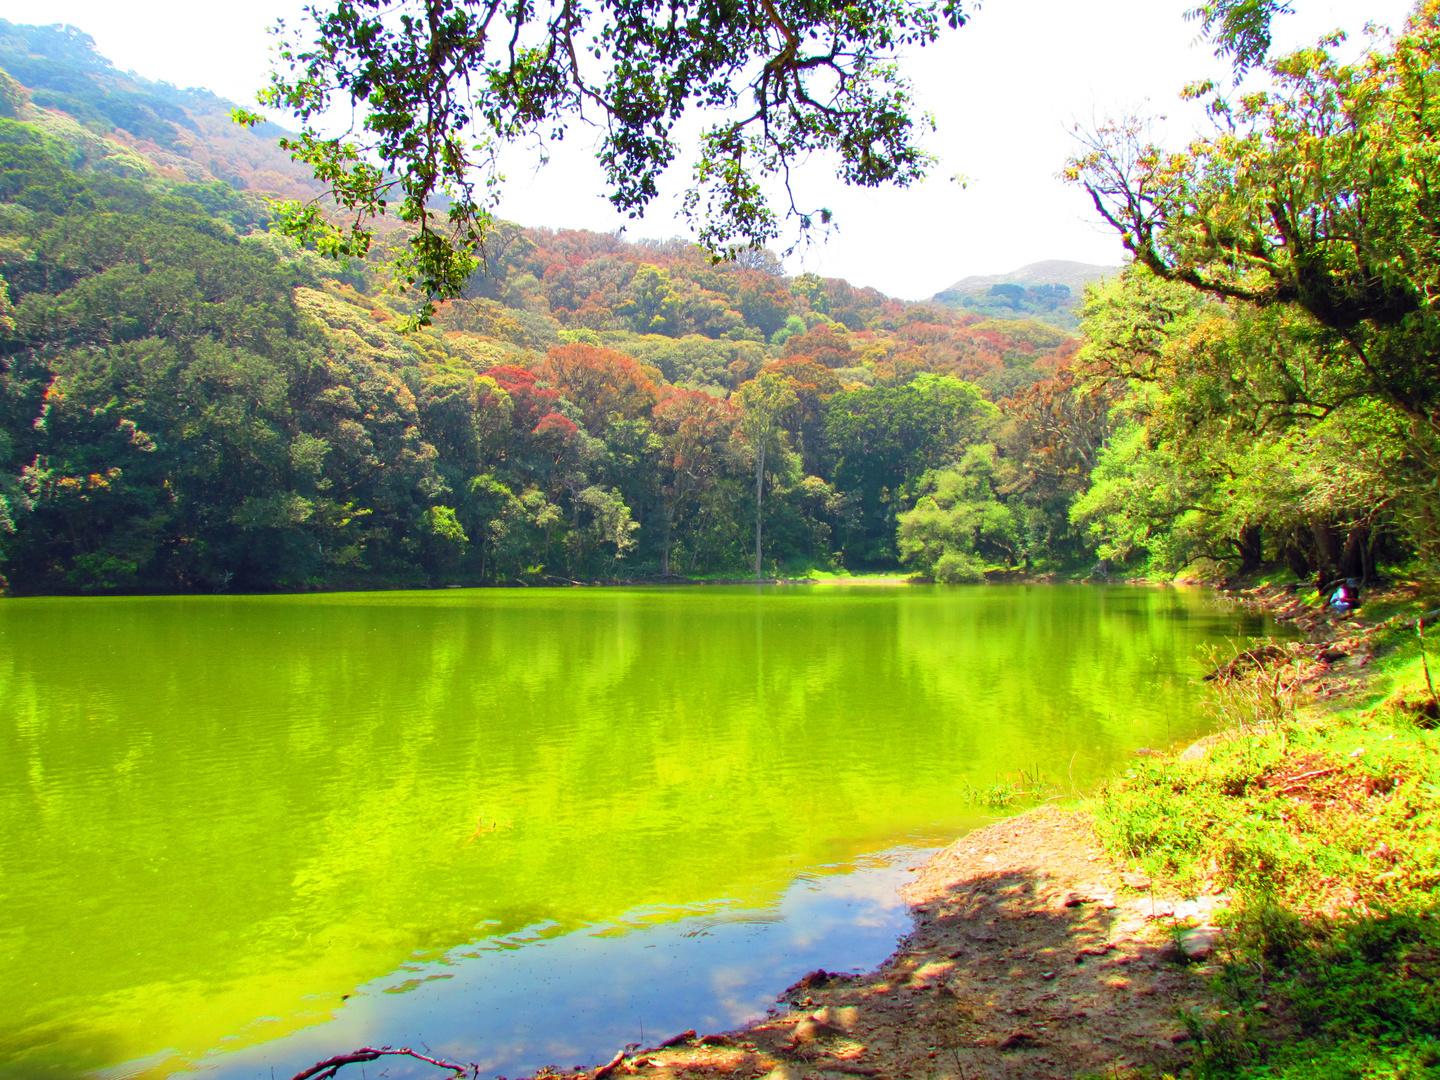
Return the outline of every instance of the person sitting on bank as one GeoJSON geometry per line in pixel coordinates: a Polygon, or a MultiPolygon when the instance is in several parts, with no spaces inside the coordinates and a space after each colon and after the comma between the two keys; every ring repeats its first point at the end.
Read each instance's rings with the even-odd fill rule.
{"type": "Polygon", "coordinates": [[[1330,605],[1337,614],[1344,615],[1356,610],[1360,604],[1359,581],[1353,578],[1348,578],[1338,586],[1330,600],[1330,605]]]}

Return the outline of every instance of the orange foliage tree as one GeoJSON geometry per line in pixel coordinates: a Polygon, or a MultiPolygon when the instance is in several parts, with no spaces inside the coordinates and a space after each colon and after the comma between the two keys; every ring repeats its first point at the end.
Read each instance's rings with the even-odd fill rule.
{"type": "Polygon", "coordinates": [[[578,343],[550,348],[538,373],[581,410],[584,426],[593,435],[602,435],[607,421],[615,415],[623,419],[637,419],[653,407],[657,399],[657,389],[651,378],[634,359],[614,350],[578,343]]]}
{"type": "Polygon", "coordinates": [[[847,335],[838,335],[828,323],[820,323],[806,333],[793,336],[785,344],[787,356],[806,356],[828,368],[839,368],[851,366],[855,358],[847,335]]]}
{"type": "Polygon", "coordinates": [[[552,412],[559,397],[559,390],[538,387],[536,374],[515,365],[497,365],[486,370],[483,375],[494,380],[496,384],[510,396],[513,405],[512,422],[517,433],[530,433],[544,416],[552,412]]]}
{"type": "Polygon", "coordinates": [[[666,386],[652,412],[653,429],[661,441],[661,492],[663,532],[660,551],[662,576],[669,575],[673,529],[688,506],[720,477],[726,460],[726,449],[735,434],[739,411],[731,403],[699,391],[666,386]]]}

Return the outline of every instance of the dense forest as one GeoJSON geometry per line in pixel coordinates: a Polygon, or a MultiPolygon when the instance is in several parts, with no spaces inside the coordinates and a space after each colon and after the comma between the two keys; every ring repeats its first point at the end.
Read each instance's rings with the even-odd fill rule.
{"type": "MultiPolygon", "coordinates": [[[[1087,293],[1072,337],[1073,301],[1063,286],[998,285],[981,297],[907,303],[814,274],[792,277],[764,250],[718,265],[691,244],[500,224],[486,239],[483,269],[420,330],[400,332],[412,302],[387,290],[385,251],[406,236],[397,225],[366,261],[328,261],[269,231],[269,193],[304,194],[306,182],[259,130],[227,129],[218,100],[115,73],[78,31],[1,25],[0,36],[0,329],[0,573],[13,592],[259,589],[572,580],[906,568],[947,581],[979,580],[987,570],[1087,569],[1098,556],[1140,572],[1253,570],[1277,560],[1299,574],[1354,572],[1431,549],[1435,532],[1429,396],[1407,412],[1340,332],[1303,307],[1205,287],[1147,257],[1087,293]]],[[[1073,174],[1090,183],[1107,161],[1100,150],[1073,174]]]]}
{"type": "MultiPolygon", "coordinates": [[[[41,94],[12,81],[1,136],[0,272],[9,290],[4,326],[3,573],[14,591],[297,588],[330,584],[542,581],[681,573],[732,574],[752,569],[758,515],[763,573],[944,563],[949,574],[976,577],[982,567],[1074,559],[1084,553],[1065,513],[1073,476],[1024,464],[1044,444],[1043,423],[995,405],[1042,383],[1074,353],[1079,341],[1042,322],[957,314],[940,305],[911,305],[812,274],[789,279],[768,253],[717,266],[686,242],[630,243],[615,236],[501,226],[488,237],[485,266],[464,298],[443,304],[428,329],[397,333],[407,301],[386,292],[383,264],[327,261],[267,232],[267,200],[238,181],[176,175],[141,122],[126,128],[83,97],[84,82],[41,94]],[[933,520],[896,527],[922,498],[933,520]]],[[[178,122],[176,129],[217,161],[215,147],[178,122]]]]}

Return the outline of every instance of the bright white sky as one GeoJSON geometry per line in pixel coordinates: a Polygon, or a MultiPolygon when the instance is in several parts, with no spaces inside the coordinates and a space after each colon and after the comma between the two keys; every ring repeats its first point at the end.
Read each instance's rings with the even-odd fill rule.
{"type": "MultiPolygon", "coordinates": [[[[1180,15],[1196,0],[986,0],[967,25],[907,60],[921,106],[935,116],[939,129],[926,144],[941,160],[931,180],[905,191],[846,191],[817,161],[797,178],[802,202],[835,210],[839,232],[786,263],[791,272],[810,270],[911,300],[927,297],[966,275],[1004,272],[1043,258],[1117,264],[1123,254],[1113,234],[1097,225],[1085,197],[1054,178],[1072,148],[1073,123],[1138,109],[1168,115],[1170,137],[1178,144],[1199,120],[1175,96],[1183,83],[1222,70],[1180,15]],[[970,180],[965,191],[948,179],[958,172],[970,180]]],[[[193,0],[44,0],[0,0],[0,16],[14,22],[66,22],[85,30],[118,68],[183,86],[203,86],[243,104],[266,79],[271,41],[266,29],[280,17],[299,20],[298,0],[252,0],[248,3],[197,3],[193,0]]],[[[507,167],[510,183],[500,213],[523,224],[608,230],[627,223],[603,201],[603,182],[585,131],[577,130],[539,173],[517,160],[507,167]]],[[[1399,29],[1413,4],[1409,0],[1294,0],[1298,13],[1277,23],[1277,45],[1292,48],[1340,27],[1357,39],[1366,19],[1399,29]]],[[[672,196],[626,230],[631,237],[688,235],[672,196]]],[[[690,168],[675,166],[667,195],[682,187],[690,168]]]]}

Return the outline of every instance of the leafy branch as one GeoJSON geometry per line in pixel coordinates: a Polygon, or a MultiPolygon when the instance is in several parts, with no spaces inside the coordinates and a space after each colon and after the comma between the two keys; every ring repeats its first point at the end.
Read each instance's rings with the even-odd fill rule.
{"type": "MultiPolygon", "coordinates": [[[[603,128],[598,154],[616,210],[638,218],[659,194],[659,177],[679,156],[676,127],[691,109],[723,116],[703,132],[684,209],[716,260],[761,247],[781,234],[781,218],[761,189],[764,178],[779,175],[801,234],[832,219],[829,210],[801,211],[790,190],[791,169],[815,152],[834,156],[839,177],[860,187],[919,180],[933,160],[917,144],[917,135],[934,124],[915,114],[910,86],[896,65],[902,51],[932,43],[943,29],[965,23],[959,0],[605,0],[591,8],[573,0],[334,0],[333,7],[306,7],[315,39],[283,32],[280,62],[260,100],[299,119],[302,131],[281,143],[320,180],[347,223],[332,222],[318,203],[283,205],[279,228],[332,256],[365,257],[375,239],[375,220],[389,213],[413,228],[408,251],[394,264],[399,284],[417,287],[427,299],[421,322],[434,310],[429,301],[460,295],[474,270],[503,181],[495,156],[506,143],[559,141],[576,121],[603,128]],[[348,105],[353,120],[339,136],[321,131],[335,110],[348,105]]],[[[235,119],[253,127],[262,117],[238,109],[235,119]]]]}

